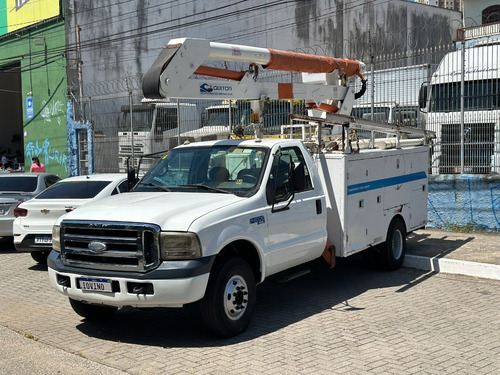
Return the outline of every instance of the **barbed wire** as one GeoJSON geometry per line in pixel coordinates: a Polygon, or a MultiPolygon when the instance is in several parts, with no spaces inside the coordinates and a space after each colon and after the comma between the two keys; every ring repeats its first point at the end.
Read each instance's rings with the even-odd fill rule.
{"type": "MultiPolygon", "coordinates": [[[[424,61],[427,56],[429,63],[437,63],[441,58],[446,53],[454,48],[454,44],[451,40],[438,44],[432,43],[429,37],[421,38],[420,43],[407,44],[413,40],[415,34],[423,35],[422,29],[404,29],[408,36],[403,43],[384,44],[374,52],[368,51],[368,44],[360,42],[367,36],[361,35],[353,40],[343,40],[330,44],[323,43],[294,49],[293,52],[327,56],[336,56],[332,51],[338,51],[344,49],[354,49],[353,45],[362,45],[364,49],[357,49],[356,59],[363,61],[368,65],[372,62],[378,64],[391,62],[396,65],[405,66],[405,59],[420,58],[424,61]],[[369,58],[373,55],[373,60],[369,58]]],[[[83,85],[83,97],[99,97],[130,92],[134,95],[141,95],[142,85],[142,75],[138,74],[110,80],[87,83],[83,85]]],[[[248,64],[229,62],[219,62],[213,61],[206,64],[207,65],[225,69],[242,70],[248,69],[248,64]]],[[[259,79],[270,79],[274,76],[282,75],[282,72],[276,73],[264,70],[259,72],[259,79]]],[[[78,87],[78,82],[75,75],[68,82],[69,89],[77,93],[78,87]]],[[[385,35],[386,40],[396,40],[396,35],[390,34],[385,35]]],[[[434,32],[436,27],[425,26],[426,32],[434,32]]],[[[376,35],[371,39],[377,39],[376,35]]],[[[293,74],[290,79],[293,80],[293,74]]]]}

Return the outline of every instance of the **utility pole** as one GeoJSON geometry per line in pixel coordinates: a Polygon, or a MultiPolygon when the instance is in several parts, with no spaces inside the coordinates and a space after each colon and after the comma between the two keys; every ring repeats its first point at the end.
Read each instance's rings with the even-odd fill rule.
{"type": "Polygon", "coordinates": [[[76,43],[76,54],[77,66],[78,76],[79,96],[80,118],[82,121],[83,119],[83,88],[82,67],[81,54],[80,37],[80,33],[81,29],[79,25],[75,23],[76,43]]]}

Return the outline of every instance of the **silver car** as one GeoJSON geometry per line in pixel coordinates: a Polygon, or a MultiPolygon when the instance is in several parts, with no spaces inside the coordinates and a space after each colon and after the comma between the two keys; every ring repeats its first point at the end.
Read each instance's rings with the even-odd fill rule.
{"type": "Polygon", "coordinates": [[[0,173],[0,237],[13,236],[13,232],[14,210],[19,203],[30,199],[61,179],[57,175],[48,173],[30,173],[14,172],[8,173],[0,173]]]}

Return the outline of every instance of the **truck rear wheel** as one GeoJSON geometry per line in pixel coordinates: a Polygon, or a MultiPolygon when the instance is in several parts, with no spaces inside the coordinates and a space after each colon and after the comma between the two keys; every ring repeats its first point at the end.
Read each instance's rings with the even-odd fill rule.
{"type": "Polygon", "coordinates": [[[256,302],[256,288],[254,275],[248,263],[239,258],[228,258],[215,264],[210,277],[206,293],[201,305],[202,318],[206,326],[217,335],[224,337],[231,337],[239,334],[247,328],[252,318],[256,302]]]}
{"type": "Polygon", "coordinates": [[[388,230],[386,242],[381,245],[381,254],[380,252],[382,266],[389,270],[398,270],[402,265],[404,260],[406,248],[406,229],[402,220],[396,217],[392,221],[388,230]]]}
{"type": "Polygon", "coordinates": [[[96,305],[86,304],[80,301],[75,300],[69,297],[70,304],[74,311],[79,315],[87,319],[92,320],[102,320],[107,318],[113,314],[118,308],[110,306],[96,305]]]}

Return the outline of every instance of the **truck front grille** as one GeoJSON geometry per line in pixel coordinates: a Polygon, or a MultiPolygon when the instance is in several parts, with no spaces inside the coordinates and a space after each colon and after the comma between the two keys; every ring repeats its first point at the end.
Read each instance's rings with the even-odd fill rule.
{"type": "Polygon", "coordinates": [[[160,228],[156,225],[137,223],[109,222],[81,221],[64,221],[61,225],[61,252],[64,264],[71,266],[102,270],[133,271],[144,272],[159,266],[159,238],[160,228]]]}

